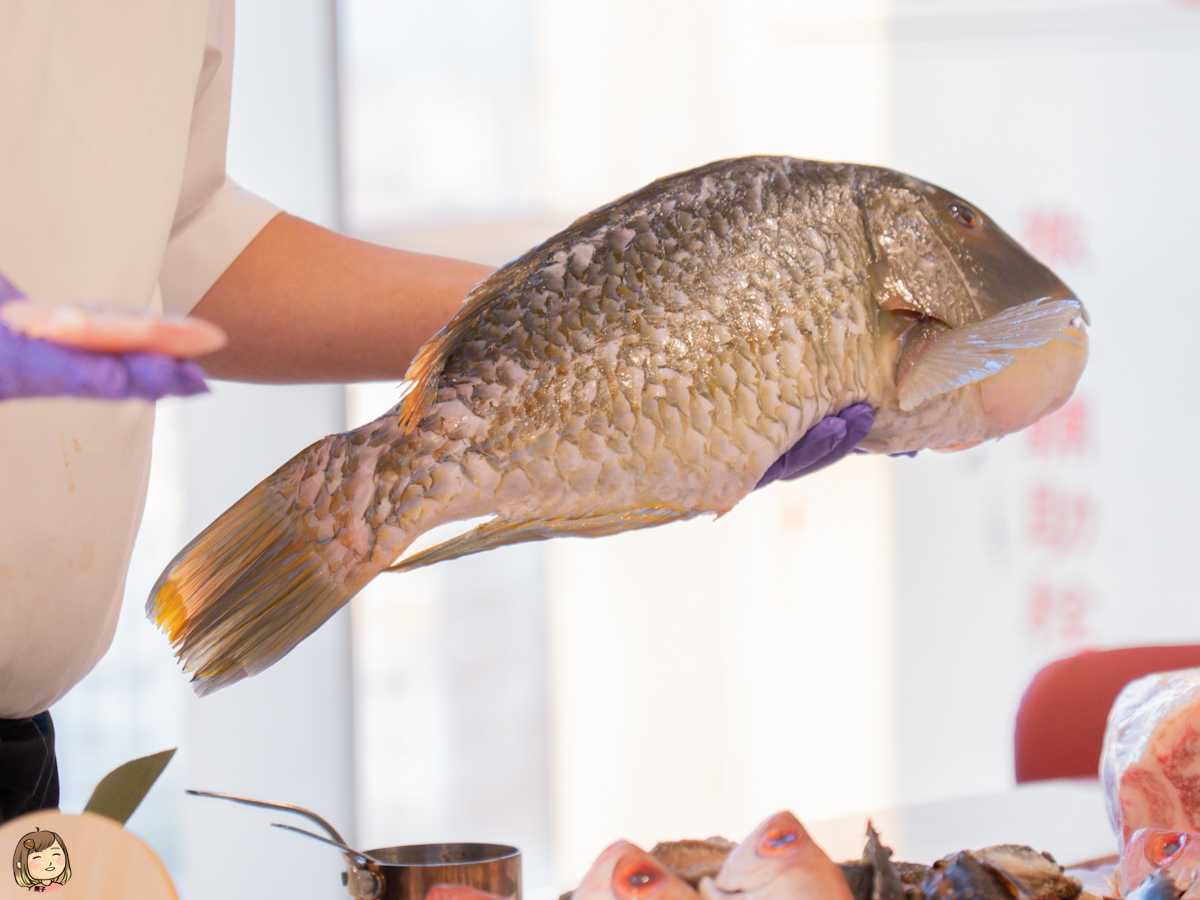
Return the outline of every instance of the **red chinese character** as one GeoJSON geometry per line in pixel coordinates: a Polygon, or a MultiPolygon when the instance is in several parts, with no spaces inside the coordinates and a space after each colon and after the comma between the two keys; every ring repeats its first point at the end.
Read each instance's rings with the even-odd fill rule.
{"type": "Polygon", "coordinates": [[[1027,431],[1027,445],[1030,455],[1038,457],[1063,456],[1083,457],[1087,455],[1092,445],[1092,426],[1089,404],[1085,398],[1076,396],[1054,413],[1034,423],[1027,431]]]}
{"type": "Polygon", "coordinates": [[[1087,491],[1075,492],[1043,483],[1035,486],[1028,495],[1028,516],[1026,537],[1030,544],[1064,555],[1074,551],[1086,549],[1094,540],[1099,521],[1099,504],[1087,491]]]}
{"type": "Polygon", "coordinates": [[[1088,584],[1080,583],[1061,585],[1041,581],[1030,584],[1026,608],[1026,626],[1029,637],[1035,640],[1064,643],[1076,646],[1087,643],[1091,636],[1088,618],[1090,613],[1098,605],[1095,593],[1088,584]]]}
{"type": "Polygon", "coordinates": [[[1052,631],[1053,609],[1054,601],[1053,588],[1045,583],[1036,583],[1030,586],[1029,597],[1027,603],[1027,631],[1032,638],[1047,637],[1052,631]]]}
{"type": "Polygon", "coordinates": [[[1054,209],[1038,209],[1027,214],[1021,232],[1023,244],[1040,260],[1049,266],[1062,265],[1074,265],[1083,261],[1087,256],[1079,217],[1072,213],[1054,209]]]}

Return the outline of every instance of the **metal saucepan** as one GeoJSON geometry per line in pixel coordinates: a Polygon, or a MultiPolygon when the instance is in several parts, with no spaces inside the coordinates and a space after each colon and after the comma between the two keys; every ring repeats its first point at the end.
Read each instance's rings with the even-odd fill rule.
{"type": "Polygon", "coordinates": [[[263,808],[281,810],[305,816],[327,832],[328,838],[288,825],[273,823],[278,827],[297,832],[332,845],[343,851],[348,867],[342,878],[350,895],[358,900],[423,900],[429,888],[436,884],[464,885],[484,890],[511,900],[521,900],[521,858],[518,848],[505,845],[481,843],[447,843],[398,846],[361,851],[350,848],[334,827],[318,814],[295,805],[202,791],[188,790],[187,794],[218,798],[263,808]]]}

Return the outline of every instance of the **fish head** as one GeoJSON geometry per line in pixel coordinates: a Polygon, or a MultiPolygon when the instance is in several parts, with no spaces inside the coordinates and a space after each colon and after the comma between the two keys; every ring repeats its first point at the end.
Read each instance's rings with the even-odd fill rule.
{"type": "Polygon", "coordinates": [[[1153,828],[1144,828],[1135,831],[1125,845],[1121,858],[1118,876],[1122,895],[1128,894],[1156,873],[1168,880],[1186,897],[1200,897],[1200,834],[1172,831],[1153,828]]]}
{"type": "Polygon", "coordinates": [[[986,213],[955,194],[921,180],[891,170],[871,170],[875,178],[867,179],[861,198],[875,259],[872,276],[880,306],[902,314],[932,317],[952,328],[987,318],[1033,299],[1074,300],[1074,292],[993,221],[986,213]]]}
{"type": "Polygon", "coordinates": [[[948,395],[974,419],[973,433],[962,440],[964,446],[1019,430],[1060,407],[1072,394],[1087,361],[1087,312],[1072,290],[977,207],[944,189],[890,170],[873,170],[861,180],[860,204],[871,253],[871,288],[878,319],[879,358],[894,380],[894,403],[906,414],[948,395]]]}
{"type": "Polygon", "coordinates": [[[617,841],[600,854],[573,894],[573,900],[698,900],[698,896],[693,889],[647,852],[627,841],[617,841]]]}
{"type": "Polygon", "coordinates": [[[799,820],[790,811],[782,811],[771,816],[758,825],[754,831],[728,855],[716,879],[717,887],[726,892],[751,892],[760,890],[791,869],[807,865],[814,851],[824,857],[823,852],[815,845],[799,820]]]}

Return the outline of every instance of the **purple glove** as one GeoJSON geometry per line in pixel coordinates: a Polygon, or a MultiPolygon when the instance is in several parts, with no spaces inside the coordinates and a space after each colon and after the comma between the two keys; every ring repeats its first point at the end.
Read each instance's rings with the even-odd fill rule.
{"type": "Polygon", "coordinates": [[[777,479],[791,480],[818,470],[838,461],[851,452],[869,433],[873,424],[874,414],[870,406],[862,403],[850,406],[836,415],[829,416],[819,422],[801,437],[797,442],[769,467],[756,486],[756,490],[777,479]]]}
{"type": "MultiPolygon", "coordinates": [[[[65,396],[115,400],[132,398],[154,400],[170,395],[187,396],[207,391],[203,370],[194,362],[152,352],[108,353],[71,348],[16,332],[0,321],[0,400],[37,397],[65,396]]],[[[0,275],[0,304],[24,297],[19,290],[0,275]]]]}

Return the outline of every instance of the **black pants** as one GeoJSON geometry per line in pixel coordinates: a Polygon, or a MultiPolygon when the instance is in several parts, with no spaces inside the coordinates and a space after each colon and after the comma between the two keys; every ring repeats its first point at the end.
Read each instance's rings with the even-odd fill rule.
{"type": "Polygon", "coordinates": [[[31,718],[11,720],[0,719],[0,821],[6,821],[27,812],[57,807],[59,803],[59,779],[54,747],[54,728],[48,711],[31,718]]]}

